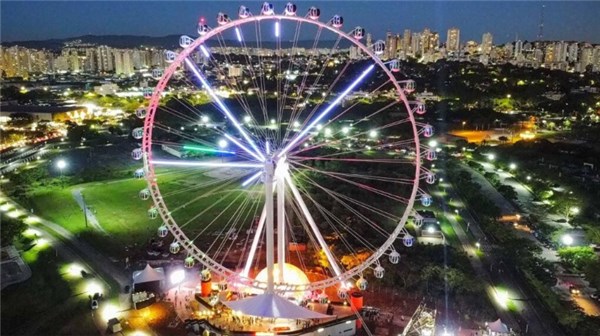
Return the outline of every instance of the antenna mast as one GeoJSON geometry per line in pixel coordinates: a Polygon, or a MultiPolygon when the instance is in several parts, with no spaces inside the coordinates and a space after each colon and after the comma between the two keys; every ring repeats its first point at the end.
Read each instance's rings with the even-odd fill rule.
{"type": "Polygon", "coordinates": [[[541,8],[540,17],[539,28],[538,37],[537,35],[538,41],[541,41],[543,38],[544,20],[544,13],[545,5],[542,5],[541,8]]]}

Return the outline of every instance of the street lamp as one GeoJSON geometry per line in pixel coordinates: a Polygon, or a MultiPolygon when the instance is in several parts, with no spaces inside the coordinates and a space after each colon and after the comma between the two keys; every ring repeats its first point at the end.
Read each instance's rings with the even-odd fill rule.
{"type": "Polygon", "coordinates": [[[493,161],[495,160],[495,154],[491,153],[487,155],[488,159],[488,160],[493,161]]]}
{"type": "Polygon", "coordinates": [[[514,163],[510,163],[509,168],[511,170],[515,170],[517,167],[518,166],[514,163]]]}
{"type": "Polygon", "coordinates": [[[566,234],[562,236],[561,240],[563,244],[567,246],[571,246],[574,242],[574,240],[572,236],[568,234],[566,234]]]}
{"type": "Polygon", "coordinates": [[[67,162],[63,159],[59,159],[56,164],[57,168],[60,170],[61,177],[63,173],[63,169],[67,167],[67,162]]]}
{"type": "Polygon", "coordinates": [[[226,140],[222,139],[221,138],[218,142],[218,144],[219,148],[223,149],[227,147],[228,146],[228,142],[226,140]]]}

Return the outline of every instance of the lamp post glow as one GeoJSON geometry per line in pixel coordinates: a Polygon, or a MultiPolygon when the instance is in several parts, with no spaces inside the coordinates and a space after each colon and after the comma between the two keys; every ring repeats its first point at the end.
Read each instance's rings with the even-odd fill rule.
{"type": "Polygon", "coordinates": [[[574,242],[574,240],[572,236],[568,234],[566,234],[562,236],[561,240],[563,244],[567,246],[571,246],[574,242]]]}
{"type": "Polygon", "coordinates": [[[495,160],[495,154],[490,153],[490,154],[487,155],[488,159],[488,160],[493,161],[495,160]]]}
{"type": "Polygon", "coordinates": [[[63,169],[67,167],[67,164],[65,160],[61,159],[59,160],[58,160],[56,165],[60,172],[61,177],[63,174],[63,169]]]}
{"type": "Polygon", "coordinates": [[[219,148],[223,149],[227,147],[228,146],[228,142],[226,140],[222,139],[218,141],[218,144],[219,148]]]}
{"type": "Polygon", "coordinates": [[[171,273],[169,278],[172,285],[179,285],[185,278],[185,270],[181,269],[177,269],[171,273]]]}
{"type": "Polygon", "coordinates": [[[511,170],[515,170],[517,167],[515,163],[510,163],[509,168],[511,170]]]}

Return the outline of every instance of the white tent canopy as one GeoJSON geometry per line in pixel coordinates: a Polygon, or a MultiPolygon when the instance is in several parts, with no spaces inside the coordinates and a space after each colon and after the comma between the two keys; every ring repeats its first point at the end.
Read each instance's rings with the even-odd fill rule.
{"type": "Polygon", "coordinates": [[[162,268],[158,268],[156,269],[152,268],[148,263],[144,270],[140,271],[133,272],[133,283],[138,284],[157,281],[163,281],[165,278],[164,272],[162,268]]]}
{"type": "Polygon", "coordinates": [[[502,322],[500,318],[493,322],[488,322],[487,327],[490,332],[499,333],[509,333],[509,330],[507,326],[502,322]]]}
{"type": "Polygon", "coordinates": [[[329,318],[333,316],[323,314],[301,307],[290,301],[276,294],[263,294],[235,301],[227,301],[223,303],[233,310],[238,311],[245,315],[275,318],[302,319],[325,318],[329,318]]]}

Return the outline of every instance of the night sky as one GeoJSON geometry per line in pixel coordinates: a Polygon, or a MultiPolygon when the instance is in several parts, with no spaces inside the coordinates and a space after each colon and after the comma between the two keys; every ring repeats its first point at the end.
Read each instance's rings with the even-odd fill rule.
{"type": "MultiPolygon", "coordinates": [[[[445,42],[447,28],[455,26],[461,29],[461,42],[469,40],[481,41],[482,34],[487,31],[492,32],[495,44],[513,41],[517,35],[524,40],[533,40],[537,37],[541,5],[546,4],[545,17],[544,40],[575,40],[600,43],[600,1],[579,2],[565,1],[506,1],[502,2],[488,1],[411,1],[364,1],[295,1],[302,16],[312,4],[321,8],[322,21],[337,13],[344,16],[346,31],[359,24],[376,38],[383,38],[387,30],[400,33],[406,28],[419,32],[426,27],[439,32],[441,42],[445,42]]],[[[253,13],[258,13],[262,1],[213,1],[131,1],[127,2],[115,1],[1,1],[1,41],[33,40],[74,37],[89,34],[100,35],[117,34],[159,36],[174,34],[187,34],[195,36],[195,24],[200,16],[206,16],[211,25],[215,25],[216,14],[221,11],[236,17],[239,4],[247,5],[253,13]]],[[[287,2],[273,1],[279,14],[287,2]]]]}

